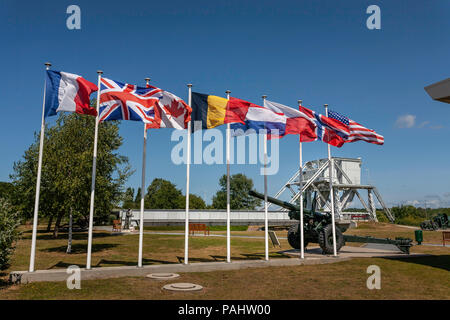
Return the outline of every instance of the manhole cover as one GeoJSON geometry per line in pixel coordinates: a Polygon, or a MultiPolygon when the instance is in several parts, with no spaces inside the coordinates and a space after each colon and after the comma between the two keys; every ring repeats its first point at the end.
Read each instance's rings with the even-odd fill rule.
{"type": "Polygon", "coordinates": [[[172,283],[174,284],[169,284],[164,286],[163,289],[173,291],[196,291],[201,290],[204,288],[200,285],[189,283],[172,283]]]}
{"type": "Polygon", "coordinates": [[[173,273],[151,273],[153,274],[148,274],[146,277],[153,279],[161,280],[165,280],[177,278],[179,277],[179,274],[173,273]]]}

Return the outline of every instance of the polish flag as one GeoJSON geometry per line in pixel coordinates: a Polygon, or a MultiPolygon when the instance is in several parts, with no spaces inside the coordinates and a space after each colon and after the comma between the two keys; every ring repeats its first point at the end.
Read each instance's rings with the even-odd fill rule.
{"type": "Polygon", "coordinates": [[[78,75],[65,72],[60,72],[51,70],[47,70],[47,78],[45,100],[45,117],[56,115],[57,112],[62,111],[73,112],[95,116],[97,116],[97,112],[95,108],[90,107],[90,94],[98,90],[97,86],[78,75]]]}

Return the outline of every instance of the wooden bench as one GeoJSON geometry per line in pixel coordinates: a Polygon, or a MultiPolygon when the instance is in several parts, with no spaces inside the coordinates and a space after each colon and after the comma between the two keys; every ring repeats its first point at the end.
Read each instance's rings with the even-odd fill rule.
{"type": "Polygon", "coordinates": [[[207,224],[190,223],[189,226],[189,234],[190,234],[194,235],[195,231],[203,231],[205,236],[206,234],[208,235],[210,234],[210,230],[208,226],[205,225],[207,224]]]}
{"type": "Polygon", "coordinates": [[[446,240],[450,241],[450,231],[442,231],[443,239],[443,246],[445,246],[445,242],[446,240]]]}
{"type": "Polygon", "coordinates": [[[117,231],[115,232],[120,232],[122,227],[121,220],[113,220],[113,225],[112,230],[113,232],[117,231]]]}

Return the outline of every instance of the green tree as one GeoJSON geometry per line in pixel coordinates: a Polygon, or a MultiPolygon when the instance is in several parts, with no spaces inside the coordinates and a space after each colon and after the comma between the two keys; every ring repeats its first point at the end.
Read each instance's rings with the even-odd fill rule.
{"type": "Polygon", "coordinates": [[[181,190],[177,189],[175,185],[169,181],[159,178],[155,178],[149,186],[146,194],[144,198],[144,202],[145,208],[152,209],[181,209],[180,198],[182,195],[181,190]]]}
{"type": "Polygon", "coordinates": [[[10,258],[15,249],[15,245],[18,240],[20,236],[20,232],[18,231],[18,227],[20,224],[20,220],[18,212],[3,198],[0,198],[0,270],[3,270],[7,268],[9,263],[10,258]]]}
{"type": "MultiPolygon", "coordinates": [[[[190,194],[189,199],[189,208],[192,209],[206,209],[207,207],[205,202],[201,197],[194,194],[190,194]]],[[[185,195],[180,195],[179,200],[179,208],[181,209],[185,209],[186,207],[186,200],[185,195]]]]}
{"type": "MultiPolygon", "coordinates": [[[[261,204],[261,200],[253,197],[248,194],[251,189],[253,189],[253,182],[251,178],[249,178],[243,174],[236,174],[230,176],[230,208],[233,210],[238,210],[242,209],[253,210],[261,204]]],[[[226,209],[227,191],[227,176],[223,175],[219,181],[220,189],[213,198],[212,204],[212,208],[217,209],[226,209]]]]}
{"type": "Polygon", "coordinates": [[[132,208],[136,208],[134,198],[134,189],[130,187],[128,188],[127,188],[123,195],[123,199],[122,208],[125,209],[132,208]]]}
{"type": "MultiPolygon", "coordinates": [[[[88,222],[91,187],[93,142],[95,122],[95,117],[73,114],[60,114],[54,126],[46,129],[44,139],[44,147],[39,210],[40,215],[49,217],[49,227],[55,217],[54,237],[56,237],[63,218],[73,213],[74,221],[81,226],[86,226],[88,222]]],[[[131,173],[127,157],[121,156],[116,152],[121,145],[123,140],[119,133],[118,123],[109,121],[99,124],[97,164],[96,169],[95,210],[94,214],[96,222],[102,222],[107,220],[113,207],[118,206],[122,196],[122,186],[131,173]]],[[[14,184],[13,204],[17,206],[23,217],[29,218],[33,215],[34,205],[39,143],[39,135],[35,133],[35,141],[25,152],[23,159],[14,164],[14,172],[10,177],[14,184]]]]}
{"type": "Polygon", "coordinates": [[[1,182],[0,180],[0,197],[6,199],[10,199],[12,195],[14,187],[12,183],[8,182],[1,182]]]}
{"type": "Polygon", "coordinates": [[[141,198],[141,188],[139,187],[136,194],[134,202],[135,204],[134,203],[134,208],[140,208],[141,198]]]}

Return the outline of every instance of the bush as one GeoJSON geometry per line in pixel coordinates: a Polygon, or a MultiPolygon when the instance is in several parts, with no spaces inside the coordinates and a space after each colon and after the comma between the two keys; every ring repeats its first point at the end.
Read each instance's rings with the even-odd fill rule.
{"type": "Polygon", "coordinates": [[[16,242],[17,242],[20,236],[20,232],[18,231],[18,227],[20,224],[19,213],[15,211],[13,207],[4,199],[0,197],[0,270],[6,269],[9,265],[9,261],[11,256],[14,251],[16,242]]]}
{"type": "Polygon", "coordinates": [[[424,219],[419,217],[414,217],[408,216],[396,220],[396,224],[406,225],[413,226],[420,226],[420,223],[424,221],[424,219]]]}
{"type": "Polygon", "coordinates": [[[388,218],[386,216],[383,210],[376,210],[376,214],[377,216],[378,222],[388,223],[390,222],[388,218]]]}

